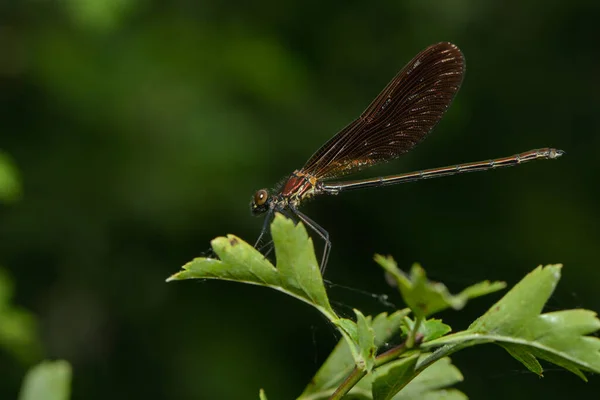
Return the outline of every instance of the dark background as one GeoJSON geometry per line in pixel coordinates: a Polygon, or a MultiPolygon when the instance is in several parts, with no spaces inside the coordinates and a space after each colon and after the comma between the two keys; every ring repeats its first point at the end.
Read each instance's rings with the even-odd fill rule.
{"type": "MultiPolygon", "coordinates": [[[[231,232],[253,243],[263,223],[249,214],[249,201],[256,188],[270,187],[305,162],[318,147],[363,110],[395,73],[421,49],[440,41],[453,41],[463,50],[467,60],[467,76],[455,102],[429,139],[399,161],[365,171],[368,177],[509,155],[538,147],[553,146],[567,151],[560,160],[537,162],[515,168],[345,194],[312,202],[302,209],[330,232],[333,243],[326,279],[375,294],[386,293],[400,307],[400,302],[371,258],[375,251],[393,255],[404,270],[419,260],[431,276],[456,290],[484,279],[506,280],[511,286],[538,264],[564,262],[563,278],[547,310],[579,307],[600,310],[598,254],[600,216],[598,178],[600,65],[599,38],[600,3],[596,1],[308,1],[165,1],[123,0],[3,1],[0,5],[0,147],[12,156],[21,173],[24,194],[18,203],[0,206],[0,263],[10,271],[16,287],[15,302],[37,314],[46,357],[68,359],[74,367],[73,399],[254,399],[262,386],[272,400],[297,397],[338,338],[316,310],[272,290],[231,283],[210,281],[167,284],[163,281],[183,264],[206,251],[212,238],[231,232]]],[[[466,378],[458,387],[474,399],[510,399],[589,397],[600,390],[600,377],[592,376],[589,384],[552,365],[540,380],[498,347],[481,345],[453,356],[466,378]]],[[[365,295],[337,287],[329,291],[335,307],[345,316],[355,306],[370,314],[392,310],[365,295]]],[[[15,398],[27,365],[1,352],[0,398],[15,398]]],[[[473,301],[463,313],[447,312],[441,317],[457,330],[464,328],[496,300],[499,295],[473,301]]]]}

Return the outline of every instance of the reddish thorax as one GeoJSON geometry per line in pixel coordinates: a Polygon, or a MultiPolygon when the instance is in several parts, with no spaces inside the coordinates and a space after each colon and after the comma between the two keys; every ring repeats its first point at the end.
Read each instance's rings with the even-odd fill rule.
{"type": "Polygon", "coordinates": [[[297,170],[295,170],[285,184],[280,194],[285,198],[298,202],[315,194],[315,189],[317,181],[314,177],[297,170]]]}

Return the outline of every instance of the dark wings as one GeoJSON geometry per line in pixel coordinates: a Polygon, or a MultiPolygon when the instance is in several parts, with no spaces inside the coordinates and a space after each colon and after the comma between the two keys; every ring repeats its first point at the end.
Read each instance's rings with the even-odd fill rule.
{"type": "Polygon", "coordinates": [[[320,179],[324,179],[347,174],[377,163],[391,160],[408,151],[421,141],[434,128],[450,105],[462,82],[465,69],[464,57],[458,47],[450,43],[438,43],[427,48],[412,59],[392,80],[359,117],[339,132],[316,152],[304,166],[303,171],[320,179]]]}

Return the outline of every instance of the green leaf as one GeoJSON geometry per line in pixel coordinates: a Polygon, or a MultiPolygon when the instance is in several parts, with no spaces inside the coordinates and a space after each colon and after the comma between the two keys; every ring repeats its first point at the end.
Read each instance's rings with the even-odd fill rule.
{"type": "Polygon", "coordinates": [[[410,309],[404,309],[396,311],[390,315],[383,313],[377,315],[371,324],[375,334],[375,345],[378,347],[388,342],[398,331],[404,318],[410,313],[410,309]]]}
{"type": "Polygon", "coordinates": [[[324,398],[328,397],[335,388],[350,374],[354,367],[354,360],[347,341],[342,338],[337,344],[326,360],[309,383],[299,398],[301,399],[306,397],[319,398],[316,394],[323,393],[324,398]]]}
{"type": "MultiPolygon", "coordinates": [[[[393,397],[394,400],[409,400],[413,399],[442,400],[466,400],[467,396],[458,390],[454,389],[447,389],[451,386],[463,381],[463,377],[458,368],[451,364],[450,358],[444,357],[426,368],[407,385],[400,393],[393,397]]],[[[426,356],[422,356],[416,368],[420,368],[420,363],[426,361],[426,356]]]]}
{"type": "Polygon", "coordinates": [[[190,279],[217,279],[234,281],[264,286],[286,293],[310,304],[317,308],[331,321],[336,322],[338,318],[329,303],[315,255],[312,241],[301,223],[295,225],[292,221],[277,213],[272,224],[271,231],[275,246],[277,269],[258,251],[254,247],[233,235],[217,238],[212,241],[212,246],[219,259],[207,258],[197,258],[183,266],[183,270],[170,277],[167,281],[190,279]]]}
{"type": "Polygon", "coordinates": [[[528,349],[523,347],[524,346],[509,344],[511,343],[499,343],[499,345],[507,350],[509,354],[526,366],[527,369],[536,374],[543,377],[543,368],[537,359],[528,349]]]}
{"type": "MultiPolygon", "coordinates": [[[[450,326],[445,324],[439,319],[430,319],[422,322],[418,328],[417,332],[423,336],[422,342],[427,342],[438,338],[448,333],[452,330],[450,326]]],[[[405,335],[407,335],[414,329],[415,321],[405,316],[403,327],[402,325],[402,330],[405,335]]]]}
{"type": "MultiPolygon", "coordinates": [[[[340,340],[334,349],[305,389],[300,398],[309,397],[313,399],[320,398],[327,398],[332,392],[351,372],[355,365],[347,340],[340,340]]],[[[381,313],[374,318],[371,325],[375,338],[374,342],[376,346],[380,346],[390,340],[390,338],[399,332],[401,321],[409,313],[408,309],[397,311],[389,316],[387,313],[381,313]]]]}
{"type": "Polygon", "coordinates": [[[529,274],[481,317],[470,326],[468,331],[482,335],[490,335],[504,347],[514,357],[521,362],[532,372],[541,375],[543,370],[536,358],[542,359],[567,369],[586,380],[582,370],[600,373],[600,339],[588,335],[600,330],[600,322],[594,312],[580,309],[560,311],[541,314],[543,307],[554,290],[560,278],[561,265],[550,265],[543,268],[539,267],[529,274]]]}
{"type": "Polygon", "coordinates": [[[58,361],[45,361],[37,365],[30,370],[25,377],[19,398],[19,400],[66,400],[70,398],[71,368],[68,362],[60,360],[58,361]]]}
{"type": "Polygon", "coordinates": [[[418,352],[409,357],[400,359],[390,363],[376,370],[374,379],[372,385],[373,400],[387,400],[392,399],[394,395],[400,391],[410,381],[416,366],[419,356],[418,352]]]}
{"type": "Polygon", "coordinates": [[[320,306],[335,315],[331,307],[325,290],[319,265],[315,256],[313,242],[309,237],[303,224],[294,225],[292,220],[284,218],[281,214],[277,214],[271,227],[271,233],[273,237],[277,262],[277,269],[280,275],[282,284],[289,288],[299,296],[305,296],[310,303],[320,306]]]}
{"type": "Polygon", "coordinates": [[[235,281],[269,287],[295,297],[315,307],[335,325],[339,327],[342,334],[349,344],[356,365],[360,368],[370,368],[372,364],[372,338],[363,315],[358,315],[359,327],[352,320],[339,318],[330,306],[314,251],[312,240],[308,236],[303,224],[297,224],[277,213],[271,226],[271,232],[274,243],[277,262],[277,269],[258,251],[249,244],[234,235],[216,238],[212,242],[212,246],[219,259],[205,258],[198,258],[185,265],[181,271],[168,278],[167,281],[190,279],[218,279],[235,281]]]}
{"type": "MultiPolygon", "coordinates": [[[[364,316],[359,310],[355,309],[354,311],[357,316],[358,336],[357,340],[358,348],[357,350],[360,352],[361,361],[364,361],[364,368],[367,372],[371,371],[374,365],[376,352],[375,339],[374,331],[371,326],[371,321],[364,316]]],[[[362,369],[362,366],[357,366],[362,369]]]]}
{"type": "Polygon", "coordinates": [[[408,358],[398,360],[376,369],[373,385],[373,400],[385,399],[404,400],[420,399],[437,400],[445,399],[454,400],[466,400],[467,398],[463,393],[455,389],[447,389],[451,386],[463,380],[463,376],[457,368],[451,364],[450,358],[445,357],[438,360],[429,365],[430,355],[422,355],[416,354],[408,358]]]}
{"type": "Polygon", "coordinates": [[[411,269],[410,276],[408,276],[398,268],[396,262],[390,257],[384,257],[380,255],[375,255],[375,261],[379,264],[395,279],[403,299],[415,314],[418,318],[423,318],[451,307],[456,310],[461,309],[469,299],[482,296],[502,289],[507,285],[503,282],[492,282],[486,281],[470,286],[457,295],[451,295],[446,286],[441,283],[429,281],[426,276],[425,272],[420,265],[414,264],[411,269]]]}
{"type": "Polygon", "coordinates": [[[16,167],[9,156],[0,150],[0,201],[5,202],[13,202],[19,199],[21,195],[21,185],[17,168],[16,167]]]}
{"type": "Polygon", "coordinates": [[[29,312],[19,307],[12,305],[11,302],[14,291],[12,281],[6,272],[0,267],[0,346],[10,352],[23,363],[30,363],[36,360],[40,356],[41,350],[41,344],[37,333],[37,329],[35,317],[29,312]]]}
{"type": "Polygon", "coordinates": [[[259,395],[259,399],[262,400],[267,400],[267,398],[264,390],[262,389],[260,389],[259,395]]]}
{"type": "Polygon", "coordinates": [[[135,9],[137,0],[68,0],[61,3],[66,10],[73,21],[81,29],[102,32],[109,32],[118,27],[120,22],[124,19],[127,14],[135,9]]]}
{"type": "Polygon", "coordinates": [[[462,348],[478,344],[494,342],[506,349],[509,353],[531,371],[541,376],[543,371],[538,359],[544,360],[565,368],[585,380],[586,378],[582,371],[589,371],[600,373],[600,338],[589,336],[600,329],[600,321],[594,312],[580,309],[552,312],[541,314],[545,304],[553,292],[560,278],[561,264],[537,268],[522,280],[465,331],[445,336],[422,345],[421,348],[433,348],[445,344],[445,354],[449,354],[462,348]]]}

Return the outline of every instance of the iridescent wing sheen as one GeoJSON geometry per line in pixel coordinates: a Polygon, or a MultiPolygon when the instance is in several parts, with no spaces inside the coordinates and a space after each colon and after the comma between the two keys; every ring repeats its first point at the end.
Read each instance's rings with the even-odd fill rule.
{"type": "Polygon", "coordinates": [[[394,159],[413,148],[434,128],[450,105],[462,82],[465,69],[464,57],[458,47],[450,43],[438,43],[427,48],[414,57],[392,80],[361,115],[338,133],[318,150],[303,167],[302,171],[321,179],[337,177],[360,170],[371,165],[394,159]]]}

